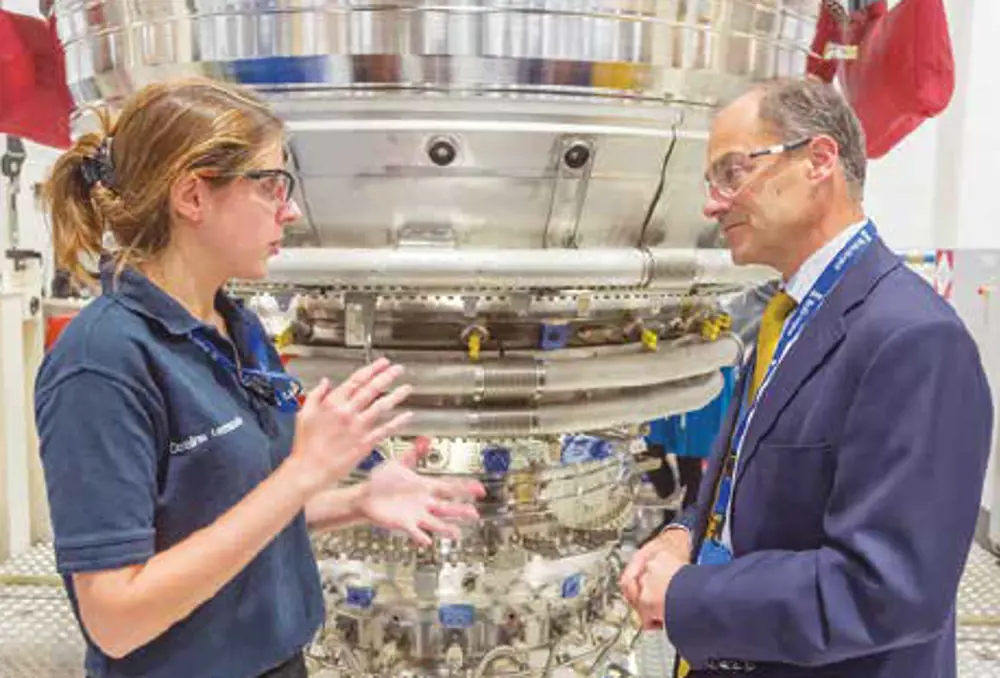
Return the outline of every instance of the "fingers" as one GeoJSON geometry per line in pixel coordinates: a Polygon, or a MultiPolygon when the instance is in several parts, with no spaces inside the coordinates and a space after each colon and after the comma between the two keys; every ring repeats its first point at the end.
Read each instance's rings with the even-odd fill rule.
{"type": "Polygon", "coordinates": [[[334,389],[331,395],[334,399],[344,402],[349,401],[361,387],[367,384],[377,375],[390,367],[390,361],[385,358],[380,358],[375,361],[357,370],[353,373],[343,382],[334,389]]]}
{"type": "MultiPolygon", "coordinates": [[[[372,404],[366,410],[362,411],[359,417],[359,423],[367,429],[377,423],[379,420],[399,406],[412,392],[413,388],[407,384],[396,389],[389,394],[379,399],[372,404]]],[[[346,405],[355,412],[353,402],[346,405]]]]}
{"type": "Polygon", "coordinates": [[[410,536],[412,540],[421,546],[431,546],[434,542],[428,533],[436,533],[458,541],[461,537],[461,531],[457,526],[450,524],[439,518],[429,513],[411,523],[406,524],[404,528],[410,536]]]}
{"type": "Polygon", "coordinates": [[[433,542],[432,538],[428,535],[416,524],[409,524],[403,527],[411,538],[418,546],[427,547],[431,546],[433,542]]]}
{"type": "Polygon", "coordinates": [[[662,601],[658,597],[658,588],[653,581],[650,581],[651,571],[647,569],[647,574],[643,576],[639,586],[641,592],[638,598],[637,610],[642,621],[643,628],[648,630],[662,628],[664,621],[662,617],[663,613],[662,601]]]}
{"type": "Polygon", "coordinates": [[[639,592],[638,584],[635,579],[627,578],[623,575],[620,581],[620,588],[623,596],[628,604],[635,608],[638,602],[639,592]]]}
{"type": "Polygon", "coordinates": [[[472,480],[431,480],[432,484],[432,492],[437,498],[445,500],[464,501],[486,497],[486,489],[480,482],[472,480]]]}
{"type": "Polygon", "coordinates": [[[404,368],[400,365],[393,365],[376,374],[370,381],[359,386],[349,400],[355,411],[362,412],[369,408],[382,394],[386,392],[396,379],[403,374],[404,368]]]}
{"type": "Polygon", "coordinates": [[[664,547],[654,540],[639,550],[632,558],[620,577],[620,587],[624,596],[629,603],[635,607],[639,600],[642,588],[640,582],[652,568],[652,564],[664,547]]]}
{"type": "Polygon", "coordinates": [[[416,467],[418,461],[426,455],[430,450],[430,442],[429,438],[423,437],[418,437],[410,448],[399,457],[399,461],[405,466],[412,469],[416,467]]]}
{"type": "Polygon", "coordinates": [[[410,411],[396,416],[387,423],[369,432],[362,440],[362,447],[374,448],[386,439],[401,431],[412,418],[413,414],[410,411]]]}
{"type": "Polygon", "coordinates": [[[428,510],[434,515],[443,519],[450,520],[466,520],[473,521],[479,519],[480,515],[478,510],[471,504],[456,502],[447,502],[435,501],[429,505],[428,510]]]}
{"type": "Polygon", "coordinates": [[[317,386],[308,393],[303,404],[303,410],[312,410],[319,406],[325,399],[331,391],[331,386],[328,378],[322,378],[317,386]]]}
{"type": "Polygon", "coordinates": [[[625,597],[633,606],[638,599],[639,591],[639,579],[645,572],[648,559],[648,552],[644,549],[640,549],[633,557],[623,572],[620,578],[620,586],[625,597]]]}
{"type": "Polygon", "coordinates": [[[418,526],[429,532],[435,533],[449,537],[458,541],[461,537],[461,531],[459,527],[451,523],[449,523],[429,513],[418,519],[418,526]]]}

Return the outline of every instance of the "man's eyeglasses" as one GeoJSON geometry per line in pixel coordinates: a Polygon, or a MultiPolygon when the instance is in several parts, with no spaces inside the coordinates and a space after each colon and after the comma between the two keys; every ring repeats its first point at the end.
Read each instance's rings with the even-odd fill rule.
{"type": "Polygon", "coordinates": [[[801,149],[806,146],[812,141],[812,137],[808,137],[795,142],[776,145],[746,153],[738,152],[727,153],[714,162],[707,171],[705,177],[709,194],[719,199],[726,200],[733,200],[745,186],[749,184],[755,173],[755,159],[762,157],[781,154],[801,149]]]}

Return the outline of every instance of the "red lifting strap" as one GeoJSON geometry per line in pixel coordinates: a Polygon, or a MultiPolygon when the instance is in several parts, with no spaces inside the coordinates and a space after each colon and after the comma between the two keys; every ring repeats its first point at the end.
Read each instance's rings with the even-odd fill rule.
{"type": "Polygon", "coordinates": [[[814,58],[809,61],[809,72],[828,81],[837,73],[845,95],[856,111],[865,131],[868,158],[881,158],[928,119],[940,114],[952,100],[955,86],[955,64],[943,0],[903,0],[889,11],[885,0],[881,0],[853,14],[845,21],[839,18],[824,4],[812,50],[822,57],[831,42],[858,46],[857,58],[838,62],[814,58]]]}
{"type": "Polygon", "coordinates": [[[70,146],[70,129],[69,120],[74,101],[67,85],[63,50],[57,38],[54,20],[48,21],[0,9],[0,132],[21,137],[45,145],[61,148],[70,146]]]}

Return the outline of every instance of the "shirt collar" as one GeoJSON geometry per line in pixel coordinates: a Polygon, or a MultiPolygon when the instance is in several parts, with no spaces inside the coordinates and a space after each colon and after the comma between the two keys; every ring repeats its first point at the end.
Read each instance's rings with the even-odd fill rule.
{"type": "MultiPolygon", "coordinates": [[[[204,329],[208,326],[196,318],[176,300],[156,285],[135,268],[126,266],[118,272],[116,263],[110,259],[102,262],[100,269],[102,292],[129,309],[158,323],[170,334],[184,337],[197,329],[204,329]]],[[[221,291],[216,295],[215,306],[234,333],[242,331],[242,310],[239,304],[221,291]]]]}
{"type": "Polygon", "coordinates": [[[869,220],[865,219],[848,227],[810,256],[789,279],[784,286],[785,292],[794,299],[797,304],[801,303],[827,267],[835,258],[842,248],[859,232],[864,228],[869,220]]]}

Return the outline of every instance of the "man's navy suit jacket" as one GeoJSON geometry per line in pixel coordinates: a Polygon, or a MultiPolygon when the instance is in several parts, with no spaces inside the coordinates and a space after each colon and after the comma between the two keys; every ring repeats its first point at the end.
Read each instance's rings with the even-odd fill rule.
{"type": "MultiPolygon", "coordinates": [[[[952,308],[877,239],[851,267],[784,358],[761,397],[739,461],[730,526],[735,560],[726,565],[686,566],[673,579],[666,596],[666,630],[672,643],[693,667],[693,676],[730,675],[751,668],[754,678],[955,678],[955,597],[975,528],[991,441],[993,415],[991,397],[976,344],[952,308]]],[[[745,384],[742,378],[700,489],[699,502],[685,518],[696,537],[702,533],[745,384]]]]}

